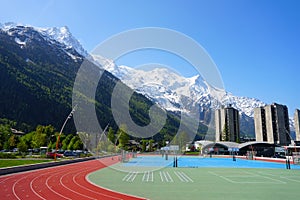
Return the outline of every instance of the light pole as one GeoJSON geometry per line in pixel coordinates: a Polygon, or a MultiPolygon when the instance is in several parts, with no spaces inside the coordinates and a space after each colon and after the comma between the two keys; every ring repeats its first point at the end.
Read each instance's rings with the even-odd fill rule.
{"type": "MultiPolygon", "coordinates": [[[[100,139],[98,141],[96,136],[97,145],[96,143],[97,147],[96,145],[96,152],[97,150],[96,154],[98,158],[99,156],[99,144],[102,144],[100,143],[103,135],[105,135],[105,133],[109,125],[109,122],[103,131],[100,135],[100,139]]],[[[105,143],[104,145],[106,146],[105,143]]]]}
{"type": "Polygon", "coordinates": [[[77,103],[73,108],[69,115],[67,117],[64,123],[63,124],[57,139],[56,143],[56,147],[54,155],[54,160],[56,161],[58,146],[60,139],[60,137],[65,126],[68,120],[71,119],[71,118],[77,107],[77,103]]]}

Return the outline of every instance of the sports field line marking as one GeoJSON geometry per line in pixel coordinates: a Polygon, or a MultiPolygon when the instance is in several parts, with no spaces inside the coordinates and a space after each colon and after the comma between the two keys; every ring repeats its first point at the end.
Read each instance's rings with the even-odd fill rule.
{"type": "Polygon", "coordinates": [[[237,182],[233,181],[232,180],[225,177],[217,174],[213,172],[209,171],[208,173],[209,173],[213,175],[223,179],[229,182],[230,183],[235,183],[237,182]]]}
{"type": "Polygon", "coordinates": [[[153,176],[153,172],[151,171],[152,172],[148,171],[145,171],[143,175],[142,180],[144,182],[153,182],[154,180],[153,176]]]}
{"type": "Polygon", "coordinates": [[[148,171],[146,172],[144,172],[142,179],[143,182],[146,181],[146,178],[145,178],[148,171]]]}
{"type": "Polygon", "coordinates": [[[291,181],[300,183],[300,180],[297,180],[289,178],[284,176],[280,176],[280,178],[281,178],[291,181]]]}
{"type": "Polygon", "coordinates": [[[237,176],[231,175],[233,176],[225,176],[228,178],[246,178],[259,177],[258,175],[235,175],[237,176]]]}
{"type": "Polygon", "coordinates": [[[151,171],[151,182],[154,182],[154,178],[153,171],[151,171]]]}
{"type": "Polygon", "coordinates": [[[121,180],[124,181],[129,182],[133,182],[135,179],[138,173],[138,172],[131,171],[121,180]]]}
{"type": "Polygon", "coordinates": [[[163,172],[164,177],[167,182],[169,182],[168,178],[167,177],[165,172],[163,172]]]}
{"type": "Polygon", "coordinates": [[[130,176],[132,172],[131,171],[121,180],[124,181],[130,176]]]}
{"type": "Polygon", "coordinates": [[[182,175],[180,175],[176,172],[174,170],[174,174],[181,180],[179,181],[186,182],[186,180],[182,180],[184,179],[180,176],[182,175]]]}
{"type": "Polygon", "coordinates": [[[278,177],[276,175],[264,172],[256,172],[263,175],[273,176],[274,177],[278,177]]]}
{"type": "Polygon", "coordinates": [[[178,172],[174,171],[174,174],[181,180],[179,181],[186,182],[194,182],[190,177],[183,172],[178,172]]]}
{"type": "MultiPolygon", "coordinates": [[[[296,176],[290,176],[280,175],[279,178],[285,179],[291,181],[300,183],[300,180],[298,180],[292,179],[296,176]],[[291,177],[293,178],[290,178],[291,177]]],[[[276,177],[279,177],[273,174],[268,173],[258,172],[259,173],[265,175],[276,177]]]]}
{"type": "MultiPolygon", "coordinates": [[[[268,181],[269,182],[265,181],[236,181],[232,180],[229,178],[218,174],[214,172],[209,171],[209,173],[225,180],[231,183],[238,184],[285,184],[287,183],[276,179],[275,179],[268,177],[255,174],[254,173],[252,177],[259,177],[264,178],[270,180],[272,180],[272,182],[268,181]]],[[[246,172],[245,173],[251,174],[253,173],[246,172]]],[[[242,178],[244,177],[239,177],[242,178]]]]}
{"type": "Polygon", "coordinates": [[[169,177],[170,181],[173,182],[174,182],[172,178],[169,173],[170,172],[166,172],[168,177],[169,177]]]}
{"type": "Polygon", "coordinates": [[[66,185],[63,183],[63,179],[68,175],[74,173],[73,171],[72,171],[68,173],[63,175],[63,176],[60,177],[59,181],[61,185],[61,186],[70,191],[74,193],[89,199],[96,200],[95,198],[91,197],[76,191],[70,188],[66,185]]]}
{"type": "Polygon", "coordinates": [[[39,198],[43,199],[47,200],[46,199],[42,197],[42,196],[38,194],[38,192],[34,189],[33,184],[35,180],[41,178],[41,176],[46,175],[44,174],[48,174],[50,173],[45,173],[43,174],[42,174],[38,176],[37,176],[33,179],[30,181],[30,190],[31,188],[32,192],[35,192],[33,193],[39,197],[39,198]]]}
{"type": "Polygon", "coordinates": [[[266,176],[264,176],[257,174],[249,172],[244,172],[250,174],[251,175],[252,173],[255,177],[255,174],[257,177],[257,175],[264,178],[277,182],[284,184],[288,184],[286,182],[276,179],[266,176]]]}
{"type": "Polygon", "coordinates": [[[185,178],[191,182],[194,182],[190,177],[183,172],[181,172],[182,176],[186,177],[185,178]]]}
{"type": "Polygon", "coordinates": [[[162,177],[162,172],[160,170],[159,174],[160,174],[161,181],[164,182],[163,175],[162,177]]]}
{"type": "Polygon", "coordinates": [[[174,182],[174,181],[168,172],[161,171],[159,172],[160,176],[162,182],[174,182]]]}
{"type": "Polygon", "coordinates": [[[45,183],[46,183],[47,188],[50,190],[54,193],[62,197],[63,198],[70,200],[72,200],[55,191],[49,184],[50,181],[49,181],[52,177],[57,176],[55,175],[59,173],[60,172],[50,175],[52,176],[48,176],[48,178],[47,178],[45,183]]]}

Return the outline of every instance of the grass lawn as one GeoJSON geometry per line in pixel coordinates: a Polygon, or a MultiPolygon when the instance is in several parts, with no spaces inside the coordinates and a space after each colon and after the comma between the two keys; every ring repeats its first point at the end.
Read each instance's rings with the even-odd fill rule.
{"type": "Polygon", "coordinates": [[[300,181],[300,170],[272,169],[259,169],[237,168],[170,168],[170,167],[158,169],[154,171],[137,171],[134,169],[124,172],[109,167],[90,174],[87,178],[92,182],[106,188],[117,191],[142,197],[148,198],[152,200],[166,200],[189,199],[210,199],[251,200],[255,199],[269,200],[298,199],[300,193],[299,189],[300,181]]]}
{"type": "Polygon", "coordinates": [[[48,162],[49,162],[54,160],[44,159],[1,159],[0,162],[0,168],[9,167],[24,165],[34,164],[48,162]]]}

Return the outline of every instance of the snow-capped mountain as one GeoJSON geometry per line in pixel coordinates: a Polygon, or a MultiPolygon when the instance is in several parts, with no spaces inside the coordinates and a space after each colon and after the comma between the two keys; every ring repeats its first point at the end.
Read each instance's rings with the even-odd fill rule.
{"type": "MultiPolygon", "coordinates": [[[[6,32],[11,35],[17,32],[19,36],[20,35],[28,36],[25,40],[21,40],[23,39],[17,37],[15,38],[15,42],[21,45],[26,45],[26,43],[31,36],[26,33],[26,29],[31,29],[38,32],[39,33],[47,40],[55,41],[63,45],[66,50],[70,50],[73,49],[82,56],[87,57],[88,55],[87,51],[83,48],[79,41],[74,37],[66,26],[62,27],[56,27],[46,28],[34,27],[29,25],[25,25],[11,22],[7,22],[9,23],[0,24],[0,28],[1,30],[6,32]]],[[[69,53],[68,51],[69,55],[75,59],[76,59],[76,56],[69,53]]]]}
{"type": "Polygon", "coordinates": [[[143,94],[149,97],[158,103],[167,110],[174,111],[178,111],[182,110],[182,103],[186,104],[188,99],[190,105],[193,102],[200,106],[200,109],[215,108],[219,106],[215,103],[219,101],[219,105],[226,105],[230,104],[248,117],[253,117],[254,108],[266,105],[265,103],[255,98],[241,97],[237,97],[230,93],[223,90],[218,90],[209,84],[199,75],[188,78],[182,76],[167,68],[157,68],[154,66],[152,70],[136,69],[122,65],[120,66],[115,65],[112,61],[93,55],[93,58],[101,63],[104,68],[116,76],[129,86],[138,92],[143,94]]]}
{"type": "MultiPolygon", "coordinates": [[[[37,34],[45,40],[52,44],[57,45],[73,60],[81,59],[83,57],[88,58],[92,61],[98,63],[133,89],[159,104],[164,109],[174,112],[183,111],[187,113],[195,111],[195,108],[200,109],[200,120],[205,123],[209,123],[214,118],[211,111],[221,106],[230,104],[235,108],[239,110],[241,115],[241,123],[245,125],[243,130],[241,125],[241,130],[246,134],[250,129],[250,134],[254,135],[254,125],[253,118],[254,108],[266,105],[265,103],[255,98],[241,97],[236,96],[224,90],[219,90],[210,85],[199,75],[192,77],[186,78],[167,68],[155,67],[148,69],[136,69],[122,65],[118,66],[111,60],[98,56],[92,55],[92,57],[86,52],[80,43],[71,33],[67,27],[62,27],[42,28],[13,23],[0,24],[0,30],[5,32],[14,38],[14,40],[21,48],[25,48],[32,38],[37,34]]],[[[291,119],[291,126],[294,123],[291,119]]]]}

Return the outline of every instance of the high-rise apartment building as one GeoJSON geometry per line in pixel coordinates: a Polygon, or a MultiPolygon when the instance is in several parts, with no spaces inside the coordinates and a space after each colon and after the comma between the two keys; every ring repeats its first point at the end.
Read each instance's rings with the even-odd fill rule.
{"type": "Polygon", "coordinates": [[[215,112],[216,134],[216,142],[220,141],[224,141],[239,142],[240,138],[239,121],[239,114],[238,110],[229,105],[228,107],[220,109],[217,109],[215,112]]]}
{"type": "Polygon", "coordinates": [[[296,109],[295,112],[294,117],[295,127],[296,137],[296,141],[300,141],[300,110],[298,109],[296,109]]]}
{"type": "Polygon", "coordinates": [[[254,110],[254,117],[255,127],[256,141],[261,142],[268,142],[273,144],[284,145],[289,145],[291,142],[289,123],[289,119],[288,110],[287,106],[274,103],[273,104],[262,107],[256,108],[254,110]]]}

